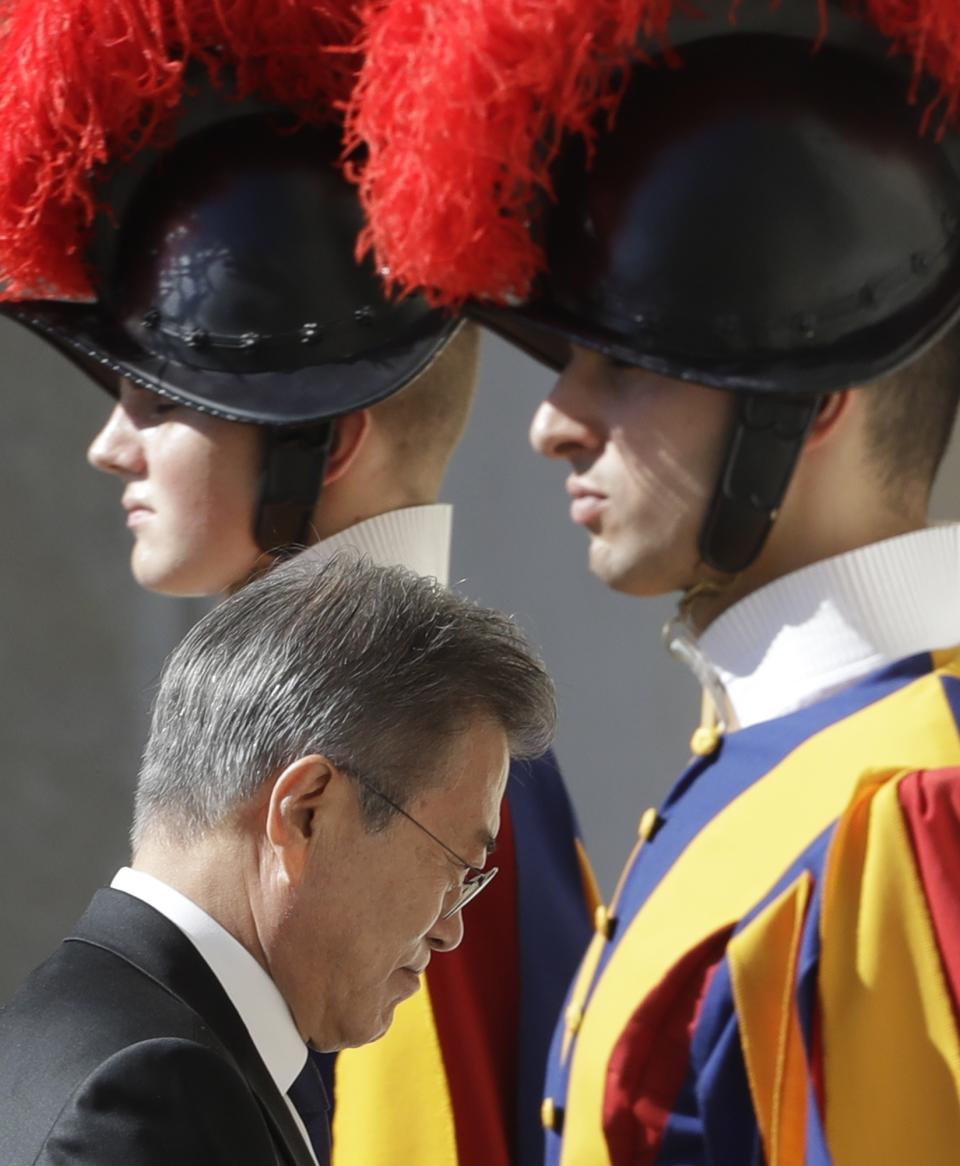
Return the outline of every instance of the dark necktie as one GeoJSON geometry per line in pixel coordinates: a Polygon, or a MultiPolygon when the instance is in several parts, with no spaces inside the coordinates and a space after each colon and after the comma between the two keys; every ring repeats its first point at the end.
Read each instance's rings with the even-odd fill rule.
{"type": "Polygon", "coordinates": [[[328,1166],[330,1158],[329,1104],[321,1076],[309,1056],[305,1066],[288,1090],[288,1095],[305,1126],[319,1166],[328,1166]]]}

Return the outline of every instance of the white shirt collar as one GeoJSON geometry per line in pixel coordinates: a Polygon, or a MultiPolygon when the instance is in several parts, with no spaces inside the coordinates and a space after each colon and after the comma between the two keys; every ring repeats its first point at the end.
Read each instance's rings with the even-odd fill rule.
{"type": "Polygon", "coordinates": [[[189,899],[154,876],[124,866],[114,877],[110,886],[144,901],[173,923],[190,941],[211,969],[239,1014],[278,1089],[284,1096],[306,1063],[307,1048],[279,991],[267,973],[251,954],[213,918],[189,899]]]}
{"type": "Polygon", "coordinates": [[[448,585],[452,519],[452,506],[445,504],[432,504],[391,511],[361,522],[311,546],[304,554],[325,557],[338,550],[349,548],[359,551],[380,566],[403,566],[422,576],[435,578],[444,586],[448,585]]]}
{"type": "Polygon", "coordinates": [[[960,523],[917,531],[818,562],[771,583],[729,608],[702,634],[697,645],[722,684],[741,728],[789,713],[838,692],[877,669],[910,655],[960,644],[960,523]]]}

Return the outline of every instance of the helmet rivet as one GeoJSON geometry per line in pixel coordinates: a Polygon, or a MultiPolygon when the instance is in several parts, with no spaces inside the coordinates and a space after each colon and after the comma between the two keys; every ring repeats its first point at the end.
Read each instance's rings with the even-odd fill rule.
{"type": "Polygon", "coordinates": [[[310,344],[317,343],[322,337],[322,330],[319,324],[312,322],[301,324],[300,331],[300,341],[304,344],[310,344]]]}
{"type": "Polygon", "coordinates": [[[925,252],[915,252],[911,257],[911,267],[914,273],[919,275],[927,272],[930,267],[930,260],[928,256],[925,252]]]}
{"type": "Polygon", "coordinates": [[[859,299],[862,306],[869,307],[876,307],[879,297],[876,286],[870,282],[861,287],[859,295],[859,299]]]}
{"type": "Polygon", "coordinates": [[[635,317],[635,321],[639,329],[644,332],[650,334],[655,333],[660,330],[661,324],[660,316],[656,310],[653,309],[646,312],[638,313],[635,317]]]}
{"type": "Polygon", "coordinates": [[[798,318],[798,328],[803,338],[807,340],[812,340],[816,334],[816,317],[810,313],[805,313],[798,318]]]}
{"type": "Polygon", "coordinates": [[[251,349],[257,346],[261,340],[260,334],[256,332],[246,332],[241,335],[240,340],[240,346],[245,349],[251,349]]]}
{"type": "Polygon", "coordinates": [[[186,333],[184,338],[187,345],[194,349],[200,349],[206,347],[209,342],[209,335],[204,329],[194,329],[186,333]]]}
{"type": "Polygon", "coordinates": [[[142,327],[152,330],[158,328],[161,322],[161,314],[158,308],[150,308],[144,314],[142,321],[142,327]]]}
{"type": "Polygon", "coordinates": [[[357,323],[363,326],[370,326],[374,321],[374,310],[369,304],[356,309],[354,313],[354,318],[357,323]]]}

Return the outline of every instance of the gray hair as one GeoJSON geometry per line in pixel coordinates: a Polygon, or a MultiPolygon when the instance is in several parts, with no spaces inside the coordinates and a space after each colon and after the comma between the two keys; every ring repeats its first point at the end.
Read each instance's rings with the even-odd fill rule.
{"type": "MultiPolygon", "coordinates": [[[[135,847],[157,823],[176,837],[195,835],[219,824],[296,758],[318,752],[355,777],[367,779],[401,807],[433,781],[438,751],[481,716],[502,725],[514,757],[541,755],[553,737],[556,714],[552,682],[523,635],[508,617],[480,606],[404,569],[379,567],[348,552],[322,561],[303,555],[271,571],[219,605],[193,628],[165,663],[137,787],[132,838],[135,847]]],[[[393,811],[361,784],[361,803],[370,829],[382,827],[393,811]]]]}

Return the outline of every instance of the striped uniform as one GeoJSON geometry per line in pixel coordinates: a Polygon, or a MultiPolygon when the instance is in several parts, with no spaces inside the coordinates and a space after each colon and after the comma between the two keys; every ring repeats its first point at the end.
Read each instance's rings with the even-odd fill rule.
{"type": "Polygon", "coordinates": [[[495,861],[501,872],[465,912],[465,940],[457,950],[429,963],[422,991],[399,1006],[388,1034],[373,1045],[339,1054],[334,1071],[333,1164],[342,1166],[541,1166],[544,1135],[538,1118],[547,1051],[565,993],[590,936],[590,917],[598,897],[578,839],[572,808],[554,759],[549,755],[540,761],[513,764],[504,803],[495,861]]]}
{"type": "Polygon", "coordinates": [[[565,1166],[810,1164],[840,1166],[955,1162],[960,1151],[960,1058],[956,989],[960,979],[960,805],[957,773],[911,773],[960,765],[960,650],[912,655],[807,708],[733,732],[710,755],[694,759],[660,809],[643,815],[638,843],[608,909],[599,908],[594,937],[572,988],[552,1047],[543,1109],[548,1163],[565,1166]]]}

